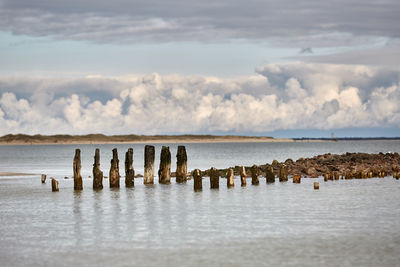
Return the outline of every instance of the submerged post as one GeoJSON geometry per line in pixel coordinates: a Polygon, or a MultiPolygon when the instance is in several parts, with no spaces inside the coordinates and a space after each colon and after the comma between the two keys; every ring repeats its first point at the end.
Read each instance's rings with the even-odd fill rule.
{"type": "Polygon", "coordinates": [[[135,172],[133,166],[133,148],[129,148],[125,155],[125,183],[126,187],[133,187],[134,185],[134,178],[135,172]]]}
{"type": "Polygon", "coordinates": [[[246,186],[246,174],[245,167],[243,166],[241,166],[240,169],[241,185],[242,186],[246,186]]]}
{"type": "Polygon", "coordinates": [[[288,170],[286,165],[284,164],[283,163],[280,167],[279,172],[279,180],[280,182],[284,182],[288,181],[288,170]]]}
{"type": "Polygon", "coordinates": [[[51,178],[52,188],[52,192],[58,192],[59,190],[58,186],[59,182],[54,178],[51,178]]]}
{"type": "Polygon", "coordinates": [[[293,183],[301,183],[301,175],[297,174],[298,175],[294,175],[293,178],[293,183]]]}
{"type": "Polygon", "coordinates": [[[93,189],[97,190],[98,189],[103,189],[103,173],[100,169],[100,150],[97,148],[95,151],[94,161],[93,168],[93,189]]]}
{"type": "Polygon", "coordinates": [[[41,177],[41,182],[44,183],[45,183],[46,179],[46,174],[42,174],[41,177]]]}
{"type": "Polygon", "coordinates": [[[219,187],[219,173],[217,169],[213,167],[210,170],[209,177],[210,175],[210,188],[213,189],[218,189],[219,187]]]}
{"type": "Polygon", "coordinates": [[[120,187],[120,183],[119,164],[118,153],[116,148],[115,147],[112,151],[113,153],[113,157],[111,160],[111,165],[109,175],[110,188],[118,188],[120,187]]]}
{"type": "Polygon", "coordinates": [[[314,182],[314,188],[315,190],[319,190],[319,183],[318,182],[314,182]]]}
{"type": "Polygon", "coordinates": [[[145,146],[144,155],[144,184],[154,184],[154,164],[155,154],[155,150],[154,146],[148,145],[145,146]]]}
{"type": "Polygon", "coordinates": [[[76,149],[73,163],[73,167],[74,185],[74,190],[82,190],[83,188],[82,178],[81,173],[81,164],[80,149],[76,149]]]}
{"type": "Polygon", "coordinates": [[[274,170],[272,166],[267,166],[266,171],[266,183],[274,183],[275,181],[275,177],[274,170]]]}
{"type": "Polygon", "coordinates": [[[254,164],[251,168],[252,184],[253,185],[258,185],[259,183],[259,177],[258,179],[259,172],[258,167],[255,165],[254,164]]]}
{"type": "Polygon", "coordinates": [[[232,168],[231,168],[229,169],[228,169],[226,177],[227,181],[227,187],[229,188],[234,186],[234,172],[232,168]]]}
{"type": "Polygon", "coordinates": [[[177,157],[176,179],[176,182],[179,183],[185,183],[187,180],[187,156],[185,146],[178,146],[177,153],[176,157],[177,157]]]}
{"type": "Polygon", "coordinates": [[[162,146],[160,158],[160,162],[158,174],[159,178],[159,183],[162,184],[170,184],[171,155],[169,148],[170,147],[164,146],[162,146]]]}
{"type": "Polygon", "coordinates": [[[202,180],[201,171],[199,169],[195,169],[192,174],[193,175],[194,183],[194,191],[202,191],[202,180]]]}

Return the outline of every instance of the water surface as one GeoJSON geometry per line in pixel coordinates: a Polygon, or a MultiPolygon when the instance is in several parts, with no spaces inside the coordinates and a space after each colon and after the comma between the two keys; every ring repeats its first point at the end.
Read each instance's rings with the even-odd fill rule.
{"type": "MultiPolygon", "coordinates": [[[[0,171],[47,173],[58,177],[60,181],[60,192],[51,192],[50,183],[41,184],[39,175],[26,177],[0,177],[0,262],[2,266],[69,266],[73,265],[130,266],[134,265],[167,266],[179,265],[190,266],[258,266],[262,265],[297,266],[396,266],[400,260],[400,182],[388,177],[381,179],[345,180],[325,182],[321,179],[302,179],[302,184],[284,183],[266,184],[262,178],[259,186],[240,187],[239,178],[235,179],[235,188],[226,189],[226,180],[220,179],[220,190],[209,190],[209,179],[203,179],[203,192],[193,192],[193,180],[185,184],[180,184],[145,186],[142,179],[135,179],[135,188],[125,188],[121,179],[121,189],[109,190],[108,179],[104,181],[105,189],[96,192],[91,189],[92,179],[84,178],[84,191],[74,192],[72,179],[63,179],[71,175],[73,154],[76,146],[59,146],[12,146],[0,147],[0,171]],[[316,192],[311,184],[315,181],[320,181],[320,190],[316,192]]],[[[377,152],[400,152],[400,142],[390,141],[359,142],[232,144],[187,144],[189,169],[198,168],[221,167],[267,163],[275,159],[297,158],[330,152],[341,153],[348,151],[377,152]]],[[[103,172],[108,171],[112,148],[117,147],[120,152],[120,164],[123,160],[122,153],[126,151],[129,145],[101,145],[103,172]]],[[[82,145],[83,174],[90,175],[95,145],[82,145]]],[[[135,170],[141,173],[143,145],[135,145],[135,170]]],[[[176,152],[176,144],[170,144],[173,157],[176,152]]],[[[156,153],[160,153],[160,146],[156,145],[156,153]]]]}

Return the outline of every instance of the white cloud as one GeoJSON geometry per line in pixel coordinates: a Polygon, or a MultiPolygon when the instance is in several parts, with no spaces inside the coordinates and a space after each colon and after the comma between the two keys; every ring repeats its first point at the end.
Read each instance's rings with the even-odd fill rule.
{"type": "Polygon", "coordinates": [[[75,134],[96,133],[115,134],[134,133],[139,134],[215,132],[258,133],[289,129],[327,129],[361,127],[398,127],[400,120],[400,109],[398,103],[400,99],[399,72],[391,70],[361,66],[293,63],[288,64],[271,64],[257,69],[258,74],[231,78],[151,74],[120,77],[95,77],[76,79],[45,79],[0,77],[0,134],[23,132],[31,134],[41,133],[46,134],[64,133],[75,134]]]}

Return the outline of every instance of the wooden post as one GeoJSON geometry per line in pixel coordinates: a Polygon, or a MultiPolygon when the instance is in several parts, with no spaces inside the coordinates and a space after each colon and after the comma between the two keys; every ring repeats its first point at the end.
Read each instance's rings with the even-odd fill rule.
{"type": "Polygon", "coordinates": [[[93,188],[94,190],[103,189],[103,173],[100,169],[100,150],[97,148],[95,151],[94,161],[93,168],[93,188]]]}
{"type": "Polygon", "coordinates": [[[187,156],[185,146],[178,146],[177,153],[177,159],[176,178],[176,182],[179,183],[185,183],[187,180],[187,156]]]}
{"type": "Polygon", "coordinates": [[[110,188],[119,188],[120,186],[120,181],[119,166],[119,162],[117,148],[115,148],[111,151],[113,152],[113,157],[111,160],[111,165],[109,173],[109,178],[110,188]]]}
{"type": "Polygon", "coordinates": [[[279,180],[280,182],[284,182],[288,181],[288,170],[286,165],[285,164],[281,164],[280,166],[279,173],[279,180]]]}
{"type": "Polygon", "coordinates": [[[258,179],[259,172],[258,167],[255,165],[254,164],[251,168],[252,184],[253,185],[259,185],[259,177],[258,179]]]}
{"type": "Polygon", "coordinates": [[[210,188],[213,189],[219,189],[219,172],[215,169],[217,168],[212,167],[210,170],[209,177],[210,175],[210,188]]]}
{"type": "Polygon", "coordinates": [[[293,183],[300,183],[301,181],[301,175],[293,175],[293,183]]]}
{"type": "Polygon", "coordinates": [[[314,188],[315,190],[319,190],[319,183],[318,182],[314,182],[314,188]]]}
{"type": "Polygon", "coordinates": [[[327,182],[329,178],[329,174],[327,173],[325,173],[324,176],[324,181],[327,182]]]}
{"type": "Polygon", "coordinates": [[[42,174],[41,177],[41,182],[44,183],[46,182],[46,174],[42,174]]]}
{"type": "Polygon", "coordinates": [[[133,148],[129,148],[125,155],[125,183],[126,187],[134,187],[134,180],[135,172],[133,166],[133,148]]]}
{"type": "Polygon", "coordinates": [[[202,180],[201,171],[199,169],[195,169],[192,174],[193,175],[194,183],[194,191],[202,191],[202,180]]]}
{"type": "Polygon", "coordinates": [[[232,168],[229,168],[227,172],[226,179],[227,177],[227,187],[229,188],[234,186],[234,172],[232,168]]]}
{"type": "Polygon", "coordinates": [[[159,183],[162,184],[170,184],[171,155],[169,148],[170,147],[164,146],[162,146],[160,158],[160,164],[158,173],[159,179],[159,183]]]}
{"type": "Polygon", "coordinates": [[[245,187],[243,186],[246,186],[246,174],[245,167],[243,166],[241,166],[240,169],[241,185],[241,186],[245,187]]]}
{"type": "Polygon", "coordinates": [[[76,149],[75,151],[75,155],[73,163],[73,167],[74,185],[74,190],[82,190],[83,188],[82,178],[81,173],[81,162],[80,153],[80,149],[76,149]]]}
{"type": "Polygon", "coordinates": [[[154,146],[148,145],[145,146],[144,155],[144,184],[154,184],[154,164],[155,154],[155,150],[154,146]]]}
{"type": "Polygon", "coordinates": [[[267,166],[266,171],[266,183],[274,183],[275,181],[275,177],[274,170],[272,166],[267,166]]]}
{"type": "Polygon", "coordinates": [[[51,179],[52,188],[52,192],[58,192],[59,190],[58,185],[59,183],[56,179],[52,178],[51,179]]]}

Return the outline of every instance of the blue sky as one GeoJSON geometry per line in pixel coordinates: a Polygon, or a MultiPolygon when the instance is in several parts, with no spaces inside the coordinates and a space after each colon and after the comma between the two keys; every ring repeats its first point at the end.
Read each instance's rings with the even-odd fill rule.
{"type": "Polygon", "coordinates": [[[277,137],[329,135],[334,131],[339,136],[399,136],[400,109],[397,104],[400,99],[399,79],[400,67],[400,3],[391,0],[379,1],[344,0],[318,1],[242,1],[232,0],[203,1],[153,0],[149,1],[35,0],[0,0],[0,134],[15,133],[44,134],[65,133],[82,134],[96,132],[109,134],[132,133],[140,134],[185,133],[199,133],[272,135],[277,137]],[[112,129],[106,129],[97,120],[113,125],[112,129]]]}

